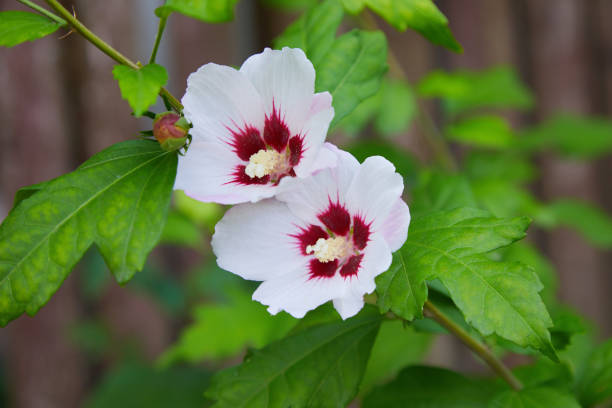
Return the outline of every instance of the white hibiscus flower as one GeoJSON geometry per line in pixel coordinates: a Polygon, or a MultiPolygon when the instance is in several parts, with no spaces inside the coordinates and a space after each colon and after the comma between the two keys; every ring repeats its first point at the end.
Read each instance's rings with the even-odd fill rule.
{"type": "Polygon", "coordinates": [[[349,153],[334,149],[339,160],[336,167],[321,170],[305,180],[289,179],[276,197],[253,204],[241,204],[230,209],[216,227],[212,242],[219,266],[246,279],[263,281],[253,295],[253,299],[269,306],[268,311],[273,314],[283,310],[298,318],[304,317],[305,313],[330,300],[344,320],[354,315],[364,306],[363,295],[375,289],[374,278],[389,268],[392,252],[400,248],[406,239],[410,217],[408,206],[402,199],[403,181],[391,163],[382,157],[369,157],[362,165],[349,153]]]}
{"type": "Polygon", "coordinates": [[[314,93],[315,70],[301,49],[283,48],[282,51],[268,49],[247,59],[239,70],[211,63],[205,65],[189,76],[187,90],[182,100],[185,118],[194,126],[189,133],[194,137],[187,153],[179,159],[175,188],[183,190],[190,196],[201,201],[231,204],[260,200],[275,195],[282,179],[294,177],[307,177],[316,170],[334,165],[335,154],[323,146],[327,131],[334,114],[329,92],[314,93]]]}

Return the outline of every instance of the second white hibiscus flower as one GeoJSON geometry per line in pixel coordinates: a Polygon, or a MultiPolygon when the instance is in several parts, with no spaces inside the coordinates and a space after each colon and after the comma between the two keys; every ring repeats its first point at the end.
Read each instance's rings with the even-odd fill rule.
{"type": "Polygon", "coordinates": [[[374,278],[390,266],[392,252],[400,248],[406,239],[410,217],[408,207],[402,199],[403,181],[390,162],[381,157],[369,157],[362,165],[349,153],[335,149],[338,160],[337,168],[321,170],[305,180],[288,180],[277,199],[268,199],[255,204],[245,204],[232,207],[217,225],[212,244],[219,266],[246,279],[262,281],[252,298],[268,306],[271,314],[284,310],[298,318],[304,317],[305,313],[330,300],[343,318],[354,316],[364,305],[363,295],[375,289],[374,278]]]}

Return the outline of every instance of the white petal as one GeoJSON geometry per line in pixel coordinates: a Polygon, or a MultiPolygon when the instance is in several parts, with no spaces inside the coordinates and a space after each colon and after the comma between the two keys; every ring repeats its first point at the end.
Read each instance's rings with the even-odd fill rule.
{"type": "Polygon", "coordinates": [[[310,108],[309,117],[311,117],[323,110],[332,109],[332,95],[328,92],[322,92],[314,94],[312,99],[310,108]]]}
{"type": "Polygon", "coordinates": [[[298,271],[307,272],[308,258],[302,255],[295,239],[289,235],[296,232],[301,222],[291,214],[286,205],[273,199],[269,199],[253,204],[244,204],[236,206],[227,211],[222,220],[217,223],[211,244],[219,266],[228,271],[250,280],[266,280],[298,271]]]}
{"type": "Polygon", "coordinates": [[[318,154],[313,163],[310,169],[311,174],[318,171],[323,169],[336,167],[338,160],[337,154],[335,152],[336,147],[330,143],[325,143],[320,149],[318,154]]]}
{"type": "Polygon", "coordinates": [[[310,279],[308,273],[300,274],[289,274],[266,281],[261,284],[253,294],[253,299],[265,305],[269,306],[268,310],[271,314],[275,314],[282,310],[297,318],[301,318],[309,311],[339,296],[344,292],[346,283],[337,273],[333,278],[319,279],[310,279]]]}
{"type": "Polygon", "coordinates": [[[334,308],[335,308],[343,319],[349,318],[355,315],[362,309],[364,305],[363,294],[361,295],[353,295],[335,299],[333,301],[334,308]]]}
{"type": "Polygon", "coordinates": [[[201,138],[210,142],[227,141],[231,134],[227,128],[228,127],[234,130],[249,125],[262,131],[265,116],[261,97],[253,85],[244,74],[230,67],[210,63],[201,67],[189,76],[187,82],[187,89],[182,101],[185,116],[193,125],[191,132],[194,138],[201,138]]]}
{"type": "Polygon", "coordinates": [[[372,222],[372,229],[377,230],[387,218],[393,206],[401,195],[403,190],[403,179],[395,170],[394,166],[385,158],[378,156],[373,156],[366,159],[357,172],[353,180],[346,197],[348,207],[351,213],[358,213],[362,214],[367,222],[372,222]]]}
{"type": "Polygon", "coordinates": [[[336,155],[338,161],[336,167],[321,170],[306,179],[293,178],[282,184],[275,198],[287,203],[292,212],[301,219],[309,223],[318,223],[317,215],[328,208],[330,200],[334,201],[338,199],[341,203],[345,202],[347,191],[351,185],[356,172],[359,168],[359,163],[352,155],[339,149],[331,144],[327,143],[326,148],[331,149],[336,155]]]}
{"type": "Polygon", "coordinates": [[[275,193],[276,187],[269,185],[242,185],[231,183],[232,175],[236,165],[242,163],[236,155],[230,151],[227,145],[205,142],[194,139],[187,152],[184,156],[179,156],[177,172],[174,189],[184,190],[186,194],[198,200],[206,202],[215,202],[223,204],[233,204],[250,201],[254,202],[271,196],[275,193]]]}
{"type": "Polygon", "coordinates": [[[273,106],[280,110],[281,114],[289,128],[292,135],[299,134],[308,116],[314,92],[315,71],[313,65],[307,58],[302,50],[284,47],[281,51],[266,48],[263,53],[254,55],[247,59],[240,68],[240,72],[247,76],[259,93],[264,104],[266,114],[270,115],[273,111],[273,106]]]}
{"type": "MultiPolygon", "coordinates": [[[[322,150],[329,126],[334,114],[333,108],[328,108],[320,111],[309,119],[306,123],[301,133],[303,137],[303,153],[302,158],[299,163],[294,169],[298,177],[306,177],[315,171],[315,163],[318,159],[319,154],[322,150]]],[[[328,158],[335,159],[327,152],[322,152],[328,158]]],[[[318,165],[322,164],[319,159],[318,165]]]]}
{"type": "Polygon", "coordinates": [[[394,252],[399,249],[403,245],[407,238],[408,231],[410,220],[410,214],[408,206],[401,197],[400,197],[393,206],[387,218],[381,226],[381,232],[390,248],[391,252],[394,252]]]}

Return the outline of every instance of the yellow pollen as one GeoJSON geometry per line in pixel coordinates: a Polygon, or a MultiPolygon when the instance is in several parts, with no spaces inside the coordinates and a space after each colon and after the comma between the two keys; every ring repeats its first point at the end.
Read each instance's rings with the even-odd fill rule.
{"type": "Polygon", "coordinates": [[[283,155],[275,150],[266,150],[262,149],[250,156],[249,163],[246,167],[245,172],[250,178],[260,178],[273,173],[280,171],[284,163],[283,155]]]}
{"type": "Polygon", "coordinates": [[[316,258],[321,262],[325,263],[345,257],[350,250],[348,242],[342,237],[337,237],[329,239],[319,238],[314,245],[309,245],[305,248],[307,254],[313,253],[316,258]]]}

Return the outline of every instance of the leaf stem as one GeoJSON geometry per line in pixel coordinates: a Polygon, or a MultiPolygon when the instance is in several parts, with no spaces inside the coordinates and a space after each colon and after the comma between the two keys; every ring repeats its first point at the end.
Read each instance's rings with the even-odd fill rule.
{"type": "MultiPolygon", "coordinates": [[[[447,170],[457,170],[457,164],[448,145],[432,119],[425,109],[421,101],[417,99],[417,104],[418,112],[417,119],[433,154],[438,163],[447,170]]],[[[393,51],[389,46],[388,52],[389,74],[407,81],[408,77],[393,51]]],[[[368,10],[364,10],[361,14],[360,19],[361,25],[368,29],[375,30],[381,30],[375,18],[368,10]]]]}
{"type": "MultiPolygon", "coordinates": [[[[140,69],[139,65],[129,59],[119,52],[91,31],[85,26],[74,16],[56,0],[45,0],[47,4],[59,14],[71,25],[73,29],[107,55],[120,64],[125,65],[133,69],[140,69]]],[[[159,93],[161,97],[166,98],[170,104],[177,112],[181,112],[183,107],[179,100],[162,87],[159,93]]]]}
{"type": "Polygon", "coordinates": [[[151,64],[155,62],[156,57],[163,33],[164,32],[167,20],[167,16],[162,16],[164,17],[160,17],[157,34],[156,36],[153,50],[149,60],[149,64],[151,64]]]}
{"type": "Polygon", "coordinates": [[[66,21],[60,17],[43,8],[29,0],[17,0],[17,1],[34,10],[54,21],[63,26],[67,25],[66,21]]]}
{"type": "Polygon", "coordinates": [[[465,330],[450,319],[445,314],[429,301],[426,301],[424,305],[424,314],[437,322],[453,334],[463,343],[487,363],[494,372],[510,385],[513,389],[518,391],[523,388],[522,384],[504,364],[501,360],[494,355],[484,344],[470,336],[465,330]]]}

